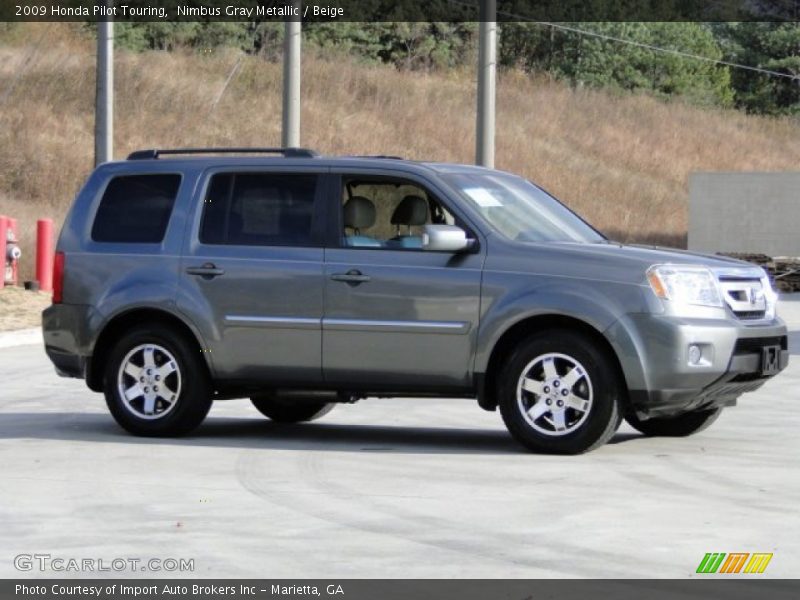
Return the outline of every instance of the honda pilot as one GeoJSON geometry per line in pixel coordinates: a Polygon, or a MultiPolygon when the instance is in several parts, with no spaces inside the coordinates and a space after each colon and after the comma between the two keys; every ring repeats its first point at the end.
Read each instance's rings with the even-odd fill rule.
{"type": "Polygon", "coordinates": [[[572,454],[589,450],[607,442],[624,420],[645,435],[686,436],[706,427],[743,394],[756,390],[788,365],[787,329],[776,313],[777,296],[763,269],[731,259],[658,248],[624,245],[608,239],[544,190],[518,175],[475,166],[412,161],[389,157],[326,157],[301,148],[138,150],[125,160],[99,165],[81,189],[65,221],[57,246],[53,303],[43,314],[44,346],[59,375],[84,379],[90,390],[103,393],[111,414],[123,429],[141,436],[178,436],[201,425],[213,401],[247,397],[263,415],[280,424],[318,419],[337,404],[372,397],[471,397],[486,411],[498,410],[513,438],[532,451],[572,454]]]}

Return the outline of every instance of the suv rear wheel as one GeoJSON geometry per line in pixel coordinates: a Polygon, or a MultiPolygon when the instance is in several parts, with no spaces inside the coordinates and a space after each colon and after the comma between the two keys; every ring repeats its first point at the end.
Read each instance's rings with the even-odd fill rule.
{"type": "Polygon", "coordinates": [[[135,328],[124,335],[113,348],[106,366],[104,383],[106,402],[117,423],[132,434],[144,436],[176,436],[188,433],[200,425],[209,411],[212,400],[209,376],[197,350],[181,335],[171,329],[154,325],[135,328]]]}
{"type": "Polygon", "coordinates": [[[251,401],[257,410],[274,422],[283,423],[294,423],[310,421],[320,418],[333,409],[335,403],[329,403],[307,400],[286,400],[266,395],[251,397],[251,401]]]}
{"type": "Polygon", "coordinates": [[[550,330],[536,334],[519,345],[506,362],[498,377],[498,400],[503,419],[512,436],[523,445],[532,451],[564,454],[576,454],[590,450],[607,442],[618,428],[622,418],[620,408],[620,385],[613,362],[590,338],[569,330],[550,330]]]}
{"type": "Polygon", "coordinates": [[[661,417],[641,420],[631,413],[624,418],[633,428],[648,436],[683,437],[697,433],[707,428],[718,418],[722,411],[722,407],[687,413],[673,417],[661,417]]]}

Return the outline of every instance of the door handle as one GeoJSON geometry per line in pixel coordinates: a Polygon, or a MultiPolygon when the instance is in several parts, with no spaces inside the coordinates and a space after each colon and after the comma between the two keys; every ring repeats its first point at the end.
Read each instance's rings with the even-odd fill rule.
{"type": "Polygon", "coordinates": [[[185,270],[187,274],[200,276],[205,279],[213,279],[213,278],[224,274],[224,269],[218,268],[212,263],[205,263],[201,266],[197,267],[189,267],[185,270]]]}
{"type": "Polygon", "coordinates": [[[330,276],[331,280],[336,281],[343,282],[354,285],[370,281],[371,277],[363,274],[357,270],[353,269],[345,273],[335,273],[330,276]]]}

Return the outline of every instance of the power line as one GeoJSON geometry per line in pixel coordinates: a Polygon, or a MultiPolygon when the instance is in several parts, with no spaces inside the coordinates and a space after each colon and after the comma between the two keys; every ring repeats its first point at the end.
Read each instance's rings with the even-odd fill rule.
{"type": "Polygon", "coordinates": [[[223,85],[211,105],[208,111],[210,115],[215,109],[221,100],[232,80],[238,71],[245,55],[241,54],[230,71],[223,85]]]}
{"type": "MultiPolygon", "coordinates": [[[[796,75],[792,75],[775,71],[708,57],[668,48],[664,48],[657,46],[600,33],[581,29],[556,23],[527,20],[534,24],[571,32],[637,47],[680,57],[698,60],[720,65],[757,72],[774,77],[779,77],[794,80],[799,80],[800,76],[796,75]]],[[[507,16],[515,18],[523,18],[506,13],[502,13],[507,16]]]]}
{"type": "MultiPolygon", "coordinates": [[[[597,38],[618,43],[625,44],[653,51],[680,57],[702,61],[719,65],[756,72],[773,77],[778,77],[795,81],[800,80],[800,75],[792,75],[768,69],[761,68],[708,57],[670,48],[666,48],[622,38],[552,22],[543,22],[498,9],[497,14],[519,21],[531,23],[537,25],[597,38]]],[[[474,4],[457,0],[447,0],[452,4],[474,8],[474,4]]]]}

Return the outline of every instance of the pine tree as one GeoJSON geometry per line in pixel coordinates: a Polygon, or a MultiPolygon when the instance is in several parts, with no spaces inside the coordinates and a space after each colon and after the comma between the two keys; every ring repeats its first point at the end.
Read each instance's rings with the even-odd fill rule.
{"type": "Polygon", "coordinates": [[[735,70],[732,78],[736,105],[752,113],[800,115],[800,26],[797,22],[783,23],[742,22],[719,25],[716,31],[722,41],[726,59],[737,63],[778,72],[794,78],[776,76],[745,70],[735,70]]]}

